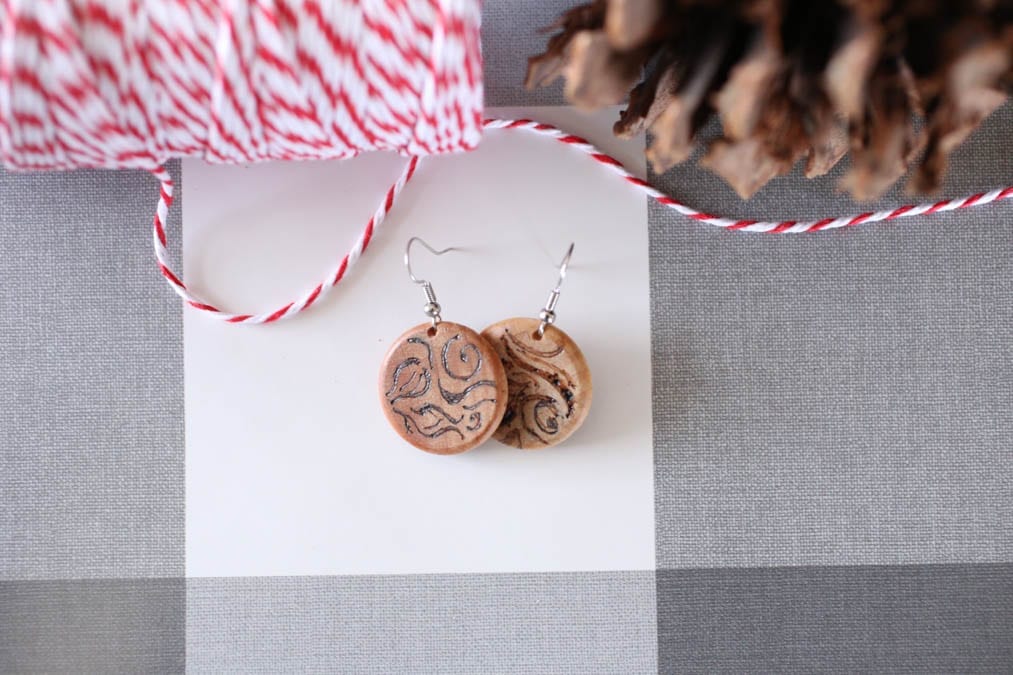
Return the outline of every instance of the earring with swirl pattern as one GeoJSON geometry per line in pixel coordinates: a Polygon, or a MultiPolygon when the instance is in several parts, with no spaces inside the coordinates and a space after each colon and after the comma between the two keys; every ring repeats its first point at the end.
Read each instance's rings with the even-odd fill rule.
{"type": "Polygon", "coordinates": [[[383,360],[379,376],[381,405],[390,424],[401,437],[420,450],[443,455],[463,453],[486,441],[498,428],[507,404],[507,383],[504,369],[496,353],[482,336],[466,326],[442,320],[440,307],[430,282],[416,277],[412,271],[410,255],[412,245],[417,242],[437,256],[455,249],[435,250],[418,237],[411,237],[406,246],[404,260],[411,280],[423,287],[428,301],[423,310],[432,321],[411,328],[394,341],[383,360]]]}
{"type": "Polygon", "coordinates": [[[575,342],[563,331],[555,326],[556,316],[555,309],[574,247],[572,243],[559,266],[559,278],[538,318],[519,317],[503,320],[486,328],[481,334],[495,349],[506,371],[509,391],[506,411],[494,437],[502,443],[523,449],[535,449],[553,446],[565,440],[583,423],[590,409],[593,390],[590,370],[583,354],[575,342]]]}

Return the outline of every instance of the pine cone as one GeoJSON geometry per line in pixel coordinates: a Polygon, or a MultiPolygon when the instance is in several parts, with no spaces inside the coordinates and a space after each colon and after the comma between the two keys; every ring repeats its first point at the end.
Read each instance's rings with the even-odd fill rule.
{"type": "Polygon", "coordinates": [[[885,193],[921,154],[922,159],[908,184],[909,191],[928,192],[938,189],[950,154],[1013,90],[1013,0],[596,0],[568,11],[560,19],[544,53],[528,60],[527,87],[546,85],[563,75],[567,99],[587,109],[629,101],[613,132],[628,137],[647,128],[653,137],[646,154],[656,172],[662,172],[692,155],[697,130],[715,113],[720,119],[724,136],[710,144],[700,162],[723,178],[745,199],[774,177],[788,173],[799,159],[806,158],[806,176],[825,175],[850,149],[852,166],[840,184],[857,199],[873,199],[885,193]]]}

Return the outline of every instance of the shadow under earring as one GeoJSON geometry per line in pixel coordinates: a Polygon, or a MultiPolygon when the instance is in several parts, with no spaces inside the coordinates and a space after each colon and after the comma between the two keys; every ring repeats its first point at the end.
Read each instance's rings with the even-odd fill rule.
{"type": "Polygon", "coordinates": [[[487,327],[482,333],[496,351],[505,369],[509,388],[509,397],[504,417],[494,437],[502,443],[524,449],[534,449],[552,446],[564,441],[583,423],[590,409],[593,391],[590,370],[583,354],[575,342],[563,331],[553,325],[556,319],[555,309],[574,247],[572,243],[559,266],[559,278],[538,318],[519,317],[504,320],[487,327]]]}
{"type": "Polygon", "coordinates": [[[471,328],[442,320],[440,307],[430,282],[412,274],[410,255],[412,245],[417,242],[437,256],[455,249],[435,250],[418,237],[411,237],[405,249],[405,263],[411,280],[424,288],[428,301],[423,310],[432,321],[411,328],[393,342],[384,359],[379,374],[379,388],[382,408],[390,424],[402,438],[417,448],[431,453],[445,455],[462,453],[481,444],[495,433],[507,408],[508,392],[505,371],[496,353],[485,339],[471,328]]]}

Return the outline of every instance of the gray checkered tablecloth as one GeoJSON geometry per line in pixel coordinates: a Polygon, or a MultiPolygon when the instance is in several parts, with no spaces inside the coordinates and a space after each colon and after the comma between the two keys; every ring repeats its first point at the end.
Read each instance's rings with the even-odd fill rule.
{"type": "MultiPolygon", "coordinates": [[[[141,173],[74,172],[0,175],[0,672],[438,672],[444,673],[849,672],[1013,672],[1013,236],[1011,203],[818,235],[774,237],[744,235],[693,224],[653,205],[649,208],[657,563],[653,571],[397,576],[185,578],[184,416],[182,307],[158,275],[148,254],[152,180],[141,173]]],[[[689,164],[651,180],[699,209],[734,216],[800,216],[866,210],[834,192],[835,175],[809,183],[798,174],[776,181],[746,205],[712,175],[689,164]]],[[[559,89],[526,93],[520,86],[525,58],[542,43],[534,28],[549,24],[566,2],[523,1],[486,3],[484,39],[489,105],[559,104],[559,89]]],[[[1013,107],[1007,105],[956,153],[944,193],[955,196],[1013,183],[1013,107]]],[[[883,198],[882,205],[902,203],[900,191],[883,198]]]]}

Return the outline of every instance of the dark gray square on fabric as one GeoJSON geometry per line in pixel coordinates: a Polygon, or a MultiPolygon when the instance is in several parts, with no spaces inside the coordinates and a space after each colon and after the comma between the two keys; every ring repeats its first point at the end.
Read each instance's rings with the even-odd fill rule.
{"type": "Polygon", "coordinates": [[[110,579],[19,581],[0,581],[0,673],[183,673],[185,664],[185,580],[181,578],[166,579],[110,579]]]}
{"type": "Polygon", "coordinates": [[[658,605],[659,672],[673,673],[1009,673],[1013,667],[1013,565],[984,564],[928,566],[767,568],[658,571],[658,605]]]}

